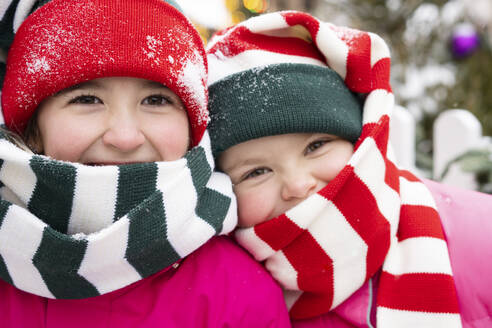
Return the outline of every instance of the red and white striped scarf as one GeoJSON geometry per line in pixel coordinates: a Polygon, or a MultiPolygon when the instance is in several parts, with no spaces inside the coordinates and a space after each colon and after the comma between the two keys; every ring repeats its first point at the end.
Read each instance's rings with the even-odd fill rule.
{"type": "Polygon", "coordinates": [[[352,157],[344,169],[323,189],[280,216],[251,228],[238,230],[236,234],[238,241],[260,261],[265,261],[266,267],[285,289],[286,299],[292,319],[313,317],[328,312],[348,298],[376,273],[381,271],[377,293],[377,327],[462,327],[447,246],[434,200],[431,194],[421,181],[408,171],[400,170],[391,159],[388,142],[390,115],[394,105],[394,97],[389,83],[390,67],[389,51],[383,40],[375,34],[344,28],[321,22],[308,14],[290,11],[261,15],[227,30],[217,37],[209,47],[221,50],[221,56],[230,56],[229,68],[234,66],[234,58],[247,55],[247,51],[264,52],[266,56],[258,56],[268,62],[268,53],[285,54],[288,62],[295,56],[304,56],[291,47],[282,47],[287,35],[278,32],[295,25],[305,27],[329,66],[341,76],[351,91],[367,95],[363,108],[363,130],[352,157]],[[268,39],[269,43],[260,42],[256,48],[221,48],[221,40],[233,38],[235,33],[250,34],[251,38],[268,39]]]}

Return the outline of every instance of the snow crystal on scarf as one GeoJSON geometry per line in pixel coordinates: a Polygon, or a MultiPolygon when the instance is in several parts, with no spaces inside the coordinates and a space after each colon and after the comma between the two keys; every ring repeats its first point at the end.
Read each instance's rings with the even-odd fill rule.
{"type": "Polygon", "coordinates": [[[330,24],[331,29],[333,30],[338,38],[344,41],[347,46],[352,47],[357,46],[360,41],[361,36],[365,35],[364,34],[363,32],[353,29],[332,25],[330,24]]]}

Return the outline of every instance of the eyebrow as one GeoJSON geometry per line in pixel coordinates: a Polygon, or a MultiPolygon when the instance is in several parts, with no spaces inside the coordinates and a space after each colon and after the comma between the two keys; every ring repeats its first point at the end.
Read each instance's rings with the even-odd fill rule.
{"type": "Polygon", "coordinates": [[[264,159],[259,157],[253,157],[251,158],[247,158],[243,160],[241,160],[235,163],[228,168],[226,170],[224,167],[224,171],[229,171],[231,172],[243,166],[251,165],[253,166],[258,164],[263,161],[264,161],[264,159]]]}
{"type": "MultiPolygon", "coordinates": [[[[104,89],[104,84],[102,84],[96,80],[92,80],[84,82],[83,82],[66,88],[57,92],[52,96],[56,97],[69,93],[75,90],[82,89],[99,88],[104,89]]],[[[143,87],[152,88],[162,88],[169,89],[168,87],[161,83],[153,81],[147,80],[146,79],[143,83],[143,87]]]]}
{"type": "Polygon", "coordinates": [[[56,97],[61,96],[70,92],[80,89],[97,88],[103,88],[102,84],[94,80],[90,80],[90,81],[83,82],[66,88],[59,91],[52,96],[56,97]]]}
{"type": "Polygon", "coordinates": [[[158,88],[164,88],[169,89],[168,87],[161,83],[153,81],[147,80],[144,81],[144,85],[145,87],[158,88]]]}

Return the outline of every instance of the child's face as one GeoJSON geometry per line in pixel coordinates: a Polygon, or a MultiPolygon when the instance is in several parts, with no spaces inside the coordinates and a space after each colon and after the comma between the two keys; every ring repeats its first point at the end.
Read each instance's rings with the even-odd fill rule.
{"type": "Polygon", "coordinates": [[[112,165],[132,163],[175,160],[181,158],[189,148],[190,134],[187,113],[181,100],[177,95],[163,85],[148,80],[124,77],[113,77],[92,80],[64,90],[47,99],[39,106],[37,122],[41,138],[37,142],[43,153],[55,159],[92,165],[112,165]]]}
{"type": "Polygon", "coordinates": [[[309,133],[297,133],[271,136],[255,139],[233,146],[224,152],[219,159],[219,166],[231,177],[238,203],[239,227],[249,227],[278,216],[296,205],[309,196],[325,187],[344,167],[353,153],[353,146],[350,142],[329,134],[309,133]]]}

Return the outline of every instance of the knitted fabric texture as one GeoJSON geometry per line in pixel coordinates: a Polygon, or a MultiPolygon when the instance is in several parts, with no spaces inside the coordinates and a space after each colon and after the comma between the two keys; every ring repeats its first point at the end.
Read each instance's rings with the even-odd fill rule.
{"type": "Polygon", "coordinates": [[[157,162],[116,166],[92,166],[58,161],[25,152],[4,139],[0,139],[0,278],[26,292],[49,298],[76,299],[101,295],[129,285],[169,266],[191,253],[215,235],[228,233],[235,227],[237,220],[235,203],[230,181],[226,175],[214,172],[208,132],[205,133],[201,143],[192,149],[180,160],[169,162],[157,162]]]}
{"type": "Polygon", "coordinates": [[[180,97],[187,109],[189,121],[192,127],[192,136],[193,146],[198,144],[206,128],[208,120],[206,83],[207,77],[207,63],[202,39],[187,18],[171,5],[162,0],[52,0],[27,17],[17,31],[12,45],[8,53],[6,73],[2,93],[2,106],[5,123],[13,131],[22,133],[32,115],[42,100],[68,87],[90,80],[103,77],[123,76],[147,79],[164,84],[180,97]]]}
{"type": "MultiPolygon", "coordinates": [[[[353,155],[344,169],[324,188],[285,213],[251,228],[237,230],[236,239],[260,261],[265,261],[266,267],[285,289],[286,301],[293,319],[309,318],[328,312],[348,298],[376,273],[381,272],[377,289],[376,318],[378,327],[461,327],[461,322],[448,251],[435,203],[430,193],[421,181],[409,172],[398,168],[391,159],[388,141],[390,116],[395,103],[389,82],[390,70],[389,50],[383,40],[376,35],[322,22],[307,14],[289,11],[258,16],[220,33],[212,48],[231,50],[223,53],[231,67],[252,56],[268,59],[269,53],[259,57],[262,48],[235,49],[230,43],[220,45],[238,33],[249,34],[253,38],[268,38],[272,44],[280,44],[300,30],[305,32],[323,55],[328,65],[338,73],[351,91],[367,95],[363,108],[363,127],[353,155]]],[[[285,60],[297,57],[291,54],[297,50],[293,47],[276,47],[273,52],[290,54],[285,60]]],[[[209,61],[211,66],[221,63],[209,61]]]]}
{"type": "Polygon", "coordinates": [[[246,23],[218,32],[207,45],[207,56],[209,63],[209,110],[212,117],[209,127],[214,155],[219,156],[221,152],[234,145],[245,141],[270,135],[290,133],[317,132],[335,134],[354,143],[360,135],[362,123],[360,103],[343,82],[336,72],[328,67],[327,63],[317,46],[311,42],[305,31],[292,29],[280,37],[274,35],[278,32],[262,26],[267,33],[256,33],[254,29],[249,29],[246,23]]]}
{"type": "Polygon", "coordinates": [[[267,65],[233,74],[214,83],[209,88],[209,107],[211,118],[209,128],[214,156],[218,157],[222,152],[230,147],[245,141],[266,136],[289,133],[318,132],[327,132],[341,137],[354,143],[360,135],[362,124],[360,103],[348,89],[338,74],[329,68],[311,65],[286,63],[267,65]]]}

